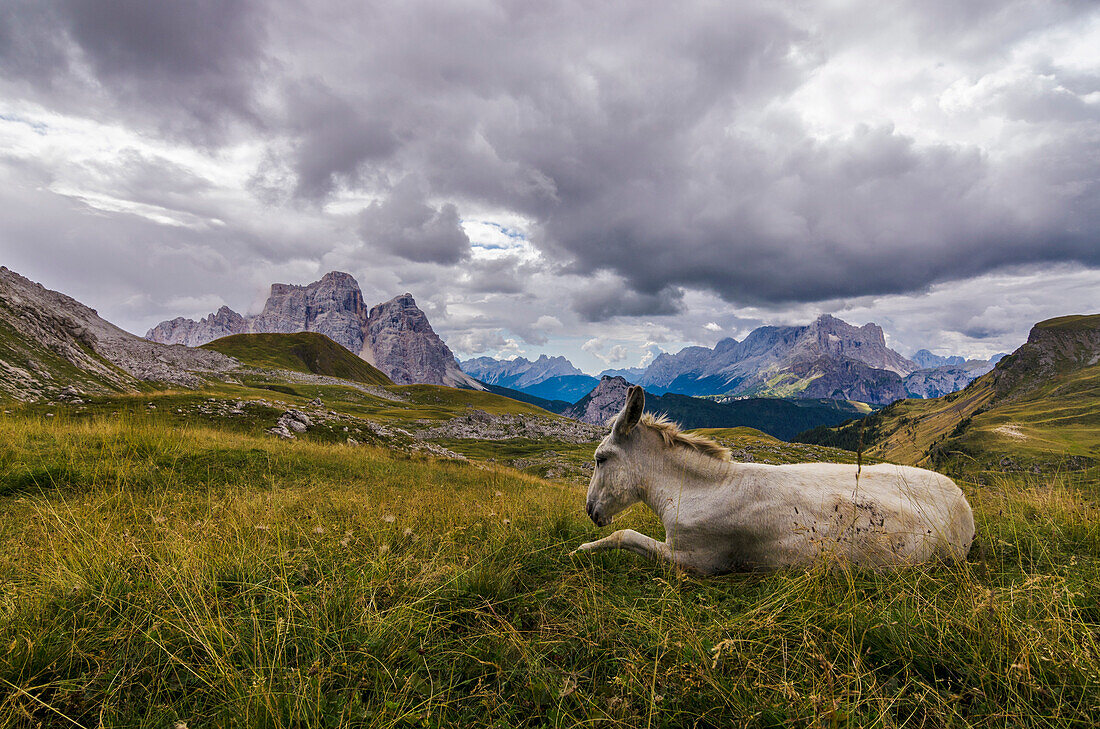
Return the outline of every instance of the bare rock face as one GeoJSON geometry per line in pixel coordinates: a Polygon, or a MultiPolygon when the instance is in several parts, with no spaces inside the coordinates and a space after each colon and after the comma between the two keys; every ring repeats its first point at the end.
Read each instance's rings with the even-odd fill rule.
{"type": "Polygon", "coordinates": [[[146,334],[146,339],[163,344],[178,344],[192,347],[196,347],[222,337],[249,331],[249,323],[244,317],[226,306],[222,306],[218,311],[197,321],[181,317],[160,323],[146,334]]]}
{"type": "Polygon", "coordinates": [[[357,281],[348,273],[334,271],[326,274],[319,281],[303,286],[275,283],[261,313],[245,318],[226,307],[198,322],[183,317],[163,322],[148,331],[146,338],[156,342],[184,344],[193,348],[230,334],[247,333],[293,333],[307,331],[323,334],[365,359],[399,384],[435,384],[484,390],[481,384],[461,371],[451,351],[432,329],[425,314],[416,305],[408,292],[368,311],[357,281]]]}
{"type": "Polygon", "coordinates": [[[245,317],[224,306],[215,313],[196,321],[181,317],[158,324],[146,334],[146,339],[165,344],[182,344],[195,347],[228,335],[244,333],[294,333],[304,331],[322,333],[355,353],[363,346],[363,328],[367,313],[359,285],[352,275],[342,272],[330,272],[316,282],[303,286],[274,283],[262,312],[255,316],[245,317]]]}
{"type": "Polygon", "coordinates": [[[619,413],[626,402],[630,384],[622,376],[603,376],[594,390],[562,413],[566,417],[573,418],[589,424],[603,426],[613,417],[619,413]]]}
{"type": "Polygon", "coordinates": [[[65,295],[46,288],[0,266],[0,327],[9,346],[0,350],[0,388],[19,399],[28,400],[61,392],[100,392],[133,390],[139,380],[154,381],[194,388],[203,385],[205,375],[226,372],[238,366],[236,360],[216,352],[153,343],[116,327],[98,316],[96,311],[65,295]]]}
{"type": "Polygon", "coordinates": [[[1037,323],[1030,331],[1027,342],[1010,355],[1000,360],[994,368],[994,382],[999,397],[1022,395],[1038,387],[1057,374],[1072,371],[1100,363],[1100,314],[1064,316],[1037,323]]]}
{"type": "Polygon", "coordinates": [[[262,313],[250,319],[248,331],[263,333],[292,333],[306,331],[322,333],[353,352],[359,352],[363,345],[363,326],[367,312],[359,285],[350,274],[334,271],[326,274],[318,281],[305,286],[273,283],[262,313]]]}
{"type": "Polygon", "coordinates": [[[418,308],[411,294],[407,293],[371,308],[364,332],[365,343],[360,352],[361,357],[382,371],[397,384],[431,384],[480,389],[485,388],[461,370],[450,349],[435,333],[423,311],[418,308]]]}

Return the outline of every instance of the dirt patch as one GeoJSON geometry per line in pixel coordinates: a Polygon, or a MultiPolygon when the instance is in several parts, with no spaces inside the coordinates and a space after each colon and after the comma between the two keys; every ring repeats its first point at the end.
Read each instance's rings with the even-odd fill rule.
{"type": "Polygon", "coordinates": [[[1005,424],[994,429],[994,432],[1004,436],[1018,440],[1024,440],[1028,438],[1020,429],[1019,426],[1012,424],[1005,424]]]}

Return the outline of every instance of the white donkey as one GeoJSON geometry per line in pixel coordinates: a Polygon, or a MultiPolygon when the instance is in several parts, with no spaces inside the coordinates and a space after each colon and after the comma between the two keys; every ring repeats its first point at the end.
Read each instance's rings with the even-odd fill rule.
{"type": "Polygon", "coordinates": [[[615,515],[640,500],[657,513],[665,527],[665,543],[626,528],[578,548],[574,553],[622,549],[704,574],[744,570],[768,570],[833,557],[859,565],[878,567],[918,563],[938,557],[950,560],[965,560],[975,532],[972,509],[956,484],[946,476],[924,469],[886,464],[867,466],[821,463],[774,465],[731,462],[729,451],[708,438],[681,432],[674,423],[644,413],[644,391],[631,386],[626,405],[616,418],[611,432],[595,450],[595,468],[587,495],[587,512],[597,526],[606,526],[615,515]]]}

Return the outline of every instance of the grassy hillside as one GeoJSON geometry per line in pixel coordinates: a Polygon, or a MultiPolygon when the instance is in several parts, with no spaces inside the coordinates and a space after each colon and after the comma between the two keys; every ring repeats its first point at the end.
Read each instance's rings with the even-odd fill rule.
{"type": "Polygon", "coordinates": [[[325,335],[311,332],[288,334],[242,334],[227,336],[201,346],[234,357],[243,363],[255,366],[287,369],[292,371],[324,375],[380,386],[393,384],[386,375],[325,335]]]}
{"type": "MultiPolygon", "coordinates": [[[[822,568],[698,580],[620,553],[570,559],[569,549],[602,533],[583,514],[584,487],[548,482],[490,464],[445,462],[378,449],[308,441],[288,443],[200,422],[179,422],[166,394],[157,409],[74,418],[59,408],[51,419],[31,408],[0,416],[0,726],[399,726],[1089,726],[1100,709],[1100,511],[1097,485],[1052,480],[968,491],[977,512],[978,544],[969,563],[881,574],[822,568]]],[[[661,537],[660,524],[637,506],[614,524],[661,537]]],[[[774,444],[760,433],[740,430],[714,433],[733,442],[774,444]]]]}

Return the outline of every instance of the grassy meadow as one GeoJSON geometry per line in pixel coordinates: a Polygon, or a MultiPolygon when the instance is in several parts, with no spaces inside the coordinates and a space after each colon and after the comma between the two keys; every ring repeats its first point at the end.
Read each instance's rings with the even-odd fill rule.
{"type": "MultiPolygon", "coordinates": [[[[181,416],[168,394],[159,408],[101,406],[78,417],[66,409],[14,406],[0,417],[0,726],[265,727],[681,727],[896,727],[1092,727],[1100,713],[1100,485],[1072,477],[1010,475],[979,488],[962,484],[975,508],[979,534],[969,562],[884,573],[854,572],[837,566],[700,579],[620,553],[569,558],[568,550],[603,533],[585,518],[583,484],[549,481],[489,462],[491,444],[469,449],[470,462],[449,461],[320,439],[284,442],[245,427],[181,416]]],[[[660,523],[639,505],[614,523],[661,537],[660,523]]],[[[412,388],[409,406],[430,411],[440,405],[430,391],[412,388]]],[[[717,435],[730,444],[756,436],[731,430],[717,435]]],[[[389,404],[364,399],[347,407],[384,410],[389,404]]]]}

